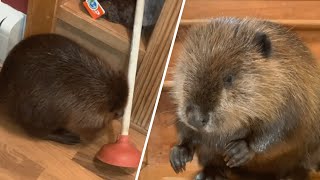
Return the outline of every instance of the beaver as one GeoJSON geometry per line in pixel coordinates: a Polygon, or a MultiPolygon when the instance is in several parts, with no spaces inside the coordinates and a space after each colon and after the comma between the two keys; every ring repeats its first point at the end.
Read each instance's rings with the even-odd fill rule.
{"type": "MultiPolygon", "coordinates": [[[[109,5],[105,7],[106,11],[106,14],[104,15],[106,19],[112,22],[121,24],[130,29],[132,29],[134,24],[135,11],[136,7],[137,0],[110,0],[108,1],[109,5]]],[[[162,8],[164,4],[164,0],[156,0],[158,1],[150,0],[145,0],[144,4],[144,11],[142,25],[144,30],[148,29],[148,30],[153,28],[156,23],[161,12],[162,8]]],[[[99,0],[102,2],[105,0],[99,0]]]]}
{"type": "Polygon", "coordinates": [[[40,34],[31,36],[19,42],[9,53],[3,64],[0,74],[0,91],[1,103],[7,112],[29,135],[43,139],[50,140],[65,144],[74,144],[82,142],[87,142],[94,139],[96,134],[105,127],[110,120],[118,118],[122,116],[127,101],[128,91],[128,86],[127,79],[124,72],[114,70],[106,61],[102,60],[74,41],[64,36],[58,34],[50,33],[48,34],[40,34]]]}
{"type": "Polygon", "coordinates": [[[203,168],[195,177],[195,179],[264,179],[279,179],[284,178],[307,179],[310,170],[317,170],[319,161],[320,129],[320,72],[314,57],[308,48],[296,34],[283,25],[263,19],[253,18],[220,17],[212,19],[209,23],[196,25],[189,30],[176,66],[172,96],[177,108],[177,127],[179,141],[170,151],[170,163],[177,174],[185,169],[185,164],[193,159],[193,155],[197,154],[198,162],[203,168]]]}

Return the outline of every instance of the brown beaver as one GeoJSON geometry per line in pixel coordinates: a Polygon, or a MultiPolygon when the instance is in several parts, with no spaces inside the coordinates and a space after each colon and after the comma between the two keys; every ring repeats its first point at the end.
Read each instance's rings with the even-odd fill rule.
{"type": "Polygon", "coordinates": [[[183,171],[187,162],[191,161],[195,152],[203,169],[195,178],[200,179],[238,178],[243,179],[270,179],[291,178],[302,179],[307,178],[308,170],[315,170],[319,164],[320,126],[320,74],[314,58],[308,49],[296,35],[285,27],[265,20],[246,18],[221,17],[214,19],[209,23],[192,27],[185,41],[183,50],[176,67],[173,92],[174,99],[177,104],[179,143],[171,149],[170,160],[173,169],[177,172],[183,171]]]}
{"type": "Polygon", "coordinates": [[[1,100],[10,115],[31,135],[41,138],[52,140],[66,144],[72,144],[79,143],[83,136],[83,140],[93,140],[96,134],[99,130],[103,129],[109,120],[119,117],[122,113],[127,101],[128,91],[127,79],[124,73],[113,70],[108,63],[99,59],[87,50],[68,38],[57,34],[41,34],[29,37],[17,44],[10,52],[5,60],[0,76],[0,92],[1,100]]]}
{"type": "MultiPolygon", "coordinates": [[[[105,17],[110,21],[116,23],[122,24],[128,28],[132,29],[134,24],[135,11],[136,7],[137,0],[110,0],[107,2],[111,5],[104,7],[106,11],[105,17]]],[[[164,0],[156,0],[158,1],[150,0],[145,0],[144,5],[144,11],[142,25],[144,30],[146,28],[151,28],[155,25],[158,18],[162,9],[164,2],[164,0]]],[[[99,0],[102,2],[105,0],[99,0]]]]}

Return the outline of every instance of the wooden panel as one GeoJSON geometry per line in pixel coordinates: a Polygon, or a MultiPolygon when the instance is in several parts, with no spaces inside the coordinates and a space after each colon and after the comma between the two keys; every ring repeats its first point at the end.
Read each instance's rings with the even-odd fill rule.
{"type": "Polygon", "coordinates": [[[53,19],[55,11],[57,0],[29,0],[28,5],[27,19],[26,24],[26,28],[25,37],[27,37],[31,35],[43,33],[47,33],[51,32],[53,24],[53,19]]]}
{"type": "Polygon", "coordinates": [[[54,32],[61,34],[72,39],[80,44],[95,54],[100,58],[106,61],[114,67],[114,68],[126,71],[128,63],[128,54],[124,54],[117,50],[94,38],[91,38],[91,36],[76,28],[60,20],[57,20],[56,25],[54,32]]]}
{"type": "Polygon", "coordinates": [[[195,0],[187,0],[186,3],[184,13],[182,19],[198,19],[209,18],[219,16],[239,16],[237,17],[252,16],[270,19],[294,19],[313,20],[320,19],[319,6],[320,8],[320,1],[288,1],[290,0],[285,1],[249,0],[246,1],[242,0],[241,1],[235,0],[195,0]]]}
{"type": "MultiPolygon", "coordinates": [[[[318,20],[299,20],[281,19],[267,19],[270,21],[277,23],[279,23],[286,26],[296,30],[315,29],[317,30],[320,29],[320,19],[318,20]]],[[[184,19],[186,20],[181,20],[181,21],[180,25],[184,27],[193,25],[201,23],[206,23],[210,22],[210,19],[184,19]]]]}
{"type": "MultiPolygon", "coordinates": [[[[82,5],[82,1],[76,0],[69,0],[59,7],[57,11],[57,17],[63,21],[88,34],[93,38],[98,39],[104,43],[123,53],[129,54],[131,38],[131,33],[129,33],[128,29],[123,26],[119,24],[112,23],[103,18],[98,18],[100,19],[95,20],[89,16],[86,10],[82,5]]],[[[141,41],[140,49],[139,53],[139,57],[143,57],[145,52],[145,48],[144,41],[141,41]]]]}
{"type": "Polygon", "coordinates": [[[319,65],[320,65],[320,29],[318,30],[305,30],[297,31],[298,36],[303,40],[310,49],[313,54],[315,57],[319,65]]]}
{"type": "Polygon", "coordinates": [[[134,94],[133,105],[132,117],[133,123],[147,131],[149,124],[152,112],[154,108],[156,98],[164,71],[164,68],[172,41],[174,32],[176,25],[182,2],[182,0],[166,0],[161,13],[152,35],[144,58],[139,64],[137,71],[137,77],[134,94]]]}
{"type": "MultiPolygon", "coordinates": [[[[173,83],[172,81],[174,70],[175,64],[177,60],[178,59],[183,46],[182,45],[183,40],[184,41],[186,34],[187,36],[188,29],[192,26],[189,24],[185,25],[181,25],[181,22],[180,24],[176,39],[171,56],[168,69],[166,74],[164,86],[163,87],[165,91],[170,90],[167,88],[171,88],[173,83]]],[[[193,24],[197,24],[199,23],[195,23],[193,24]]]]}

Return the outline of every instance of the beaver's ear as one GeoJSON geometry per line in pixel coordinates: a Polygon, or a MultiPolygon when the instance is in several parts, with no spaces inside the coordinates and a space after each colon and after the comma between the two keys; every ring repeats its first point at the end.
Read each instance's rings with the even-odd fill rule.
{"type": "Polygon", "coordinates": [[[263,57],[267,58],[271,56],[272,50],[272,45],[270,40],[267,34],[266,34],[262,32],[257,32],[255,35],[253,42],[254,40],[254,42],[259,48],[260,53],[264,56],[263,57]]]}

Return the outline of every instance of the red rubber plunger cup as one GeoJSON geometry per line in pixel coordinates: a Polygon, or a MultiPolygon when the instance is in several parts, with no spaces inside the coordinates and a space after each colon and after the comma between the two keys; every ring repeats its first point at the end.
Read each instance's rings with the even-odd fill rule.
{"type": "Polygon", "coordinates": [[[130,142],[129,137],[125,135],[120,135],[118,139],[115,143],[111,144],[105,144],[100,150],[97,155],[97,158],[101,161],[111,165],[125,167],[134,168],[138,167],[141,155],[141,153],[140,152],[132,142],[130,142]]]}

